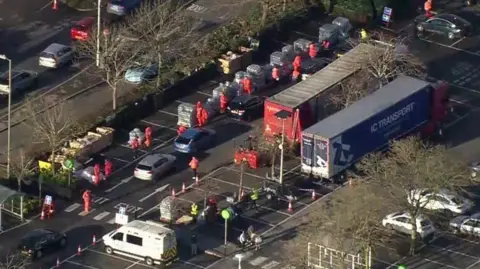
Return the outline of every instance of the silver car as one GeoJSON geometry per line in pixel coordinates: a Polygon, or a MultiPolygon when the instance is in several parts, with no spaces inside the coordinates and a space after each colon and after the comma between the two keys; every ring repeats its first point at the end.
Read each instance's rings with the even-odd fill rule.
{"type": "Polygon", "coordinates": [[[450,221],[450,228],[454,231],[452,232],[460,234],[471,235],[480,236],[480,213],[476,213],[470,216],[458,216],[450,221]]]}
{"type": "Polygon", "coordinates": [[[144,157],[137,165],[134,171],[134,177],[143,180],[153,180],[165,174],[173,168],[173,165],[176,160],[175,156],[168,154],[163,154],[157,153],[155,154],[150,154],[144,157]]]}
{"type": "Polygon", "coordinates": [[[61,66],[69,63],[73,61],[74,57],[74,52],[73,48],[62,44],[53,43],[46,48],[39,56],[39,65],[49,68],[57,68],[61,66]]]}
{"type": "MultiPolygon", "coordinates": [[[[11,75],[12,91],[13,95],[21,94],[27,92],[28,90],[32,90],[36,87],[38,80],[38,75],[36,72],[26,71],[17,71],[13,70],[11,75]]],[[[0,94],[8,93],[9,80],[9,76],[8,71],[0,76],[0,94]]]]}

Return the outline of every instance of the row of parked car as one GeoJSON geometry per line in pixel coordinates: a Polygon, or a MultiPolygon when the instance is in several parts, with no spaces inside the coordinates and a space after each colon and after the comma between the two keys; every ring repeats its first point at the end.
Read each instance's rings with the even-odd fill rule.
{"type": "MultiPolygon", "coordinates": [[[[441,211],[448,217],[452,217],[449,226],[453,233],[459,234],[480,236],[480,213],[475,213],[471,214],[475,206],[474,202],[455,193],[447,190],[442,190],[438,192],[427,189],[418,189],[411,192],[407,199],[410,204],[417,203],[423,208],[427,210],[437,211],[441,211]]],[[[415,220],[417,226],[415,231],[412,222],[412,217],[409,212],[396,212],[388,215],[382,220],[382,225],[387,228],[401,233],[409,235],[415,232],[422,239],[426,242],[430,242],[439,234],[438,230],[430,219],[421,213],[415,220]]]]}

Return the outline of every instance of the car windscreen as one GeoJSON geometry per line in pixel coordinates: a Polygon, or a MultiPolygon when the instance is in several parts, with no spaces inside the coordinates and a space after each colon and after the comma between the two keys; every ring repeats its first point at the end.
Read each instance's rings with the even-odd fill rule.
{"type": "Polygon", "coordinates": [[[55,55],[51,53],[47,52],[42,52],[40,55],[41,58],[49,58],[54,59],[55,57],[55,55]]]}
{"type": "Polygon", "coordinates": [[[150,171],[152,167],[150,166],[139,164],[137,165],[137,169],[141,170],[150,171]]]}
{"type": "Polygon", "coordinates": [[[244,103],[234,102],[233,102],[229,105],[231,109],[236,110],[241,110],[245,108],[245,107],[244,103]]]}
{"type": "Polygon", "coordinates": [[[75,25],[73,28],[74,31],[83,32],[87,32],[87,27],[86,27],[82,25],[75,25]]]}
{"type": "Polygon", "coordinates": [[[451,200],[454,204],[458,205],[462,205],[463,204],[463,200],[459,197],[452,197],[451,200]]]}
{"type": "Polygon", "coordinates": [[[181,136],[179,136],[176,140],[177,143],[184,144],[188,144],[190,143],[190,139],[185,138],[181,136]]]}
{"type": "Polygon", "coordinates": [[[8,85],[9,83],[9,82],[8,78],[2,76],[1,78],[0,76],[0,85],[8,85]]]}
{"type": "Polygon", "coordinates": [[[113,5],[123,6],[125,3],[125,1],[121,0],[112,0],[111,3],[113,5]]]}

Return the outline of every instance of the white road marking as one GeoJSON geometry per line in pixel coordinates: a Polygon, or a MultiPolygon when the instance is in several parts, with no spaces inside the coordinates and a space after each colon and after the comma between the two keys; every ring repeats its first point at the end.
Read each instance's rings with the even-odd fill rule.
{"type": "Polygon", "coordinates": [[[41,8],[38,10],[37,11],[37,12],[41,11],[49,6],[51,6],[53,3],[53,1],[51,1],[49,2],[41,8]]]}
{"type": "Polygon", "coordinates": [[[105,203],[109,201],[110,199],[108,198],[96,196],[92,195],[92,198],[91,199],[93,203],[98,204],[100,205],[105,203]]]}
{"type": "Polygon", "coordinates": [[[80,207],[81,207],[81,204],[77,203],[75,203],[71,205],[64,210],[66,212],[71,212],[75,210],[80,207]]]}
{"type": "Polygon", "coordinates": [[[109,220],[106,222],[109,224],[115,224],[115,218],[113,218],[109,220]]]}
{"type": "Polygon", "coordinates": [[[127,163],[131,162],[129,161],[115,157],[113,157],[105,156],[103,153],[99,154],[107,159],[110,159],[115,160],[126,163],[127,163]]]}
{"type": "Polygon", "coordinates": [[[121,209],[119,208],[124,207],[127,213],[133,213],[144,210],[143,209],[143,208],[136,206],[131,205],[124,203],[119,203],[113,207],[116,209],[121,209]]]}
{"type": "Polygon", "coordinates": [[[450,98],[449,101],[451,101],[455,103],[461,104],[469,107],[475,107],[471,105],[467,103],[466,103],[463,101],[461,101],[453,99],[450,98]]]}
{"type": "Polygon", "coordinates": [[[124,179],[123,179],[118,183],[110,188],[104,191],[106,192],[110,192],[114,190],[120,186],[127,183],[133,179],[133,176],[129,176],[131,177],[128,177],[124,179]]]}
{"type": "Polygon", "coordinates": [[[145,120],[141,120],[141,122],[151,125],[162,128],[171,130],[176,131],[176,129],[171,127],[166,126],[159,124],[155,123],[145,120]]]}
{"type": "Polygon", "coordinates": [[[40,36],[30,41],[24,43],[20,45],[20,46],[17,50],[18,53],[24,53],[29,50],[36,46],[37,46],[47,40],[57,35],[61,32],[65,30],[66,29],[60,29],[55,31],[55,30],[44,33],[40,36]]]}
{"type": "Polygon", "coordinates": [[[466,269],[470,269],[479,264],[480,262],[480,258],[479,260],[467,267],[466,269]]]}
{"type": "Polygon", "coordinates": [[[464,40],[466,38],[464,37],[461,38],[450,45],[452,47],[453,47],[457,44],[464,40]]]}
{"type": "Polygon", "coordinates": [[[421,38],[420,38],[421,40],[444,47],[453,49],[459,51],[464,52],[468,54],[480,57],[480,53],[477,53],[462,49],[454,47],[437,42],[421,38]]]}
{"type": "Polygon", "coordinates": [[[163,191],[168,188],[170,184],[167,184],[163,186],[154,190],[153,192],[139,200],[139,202],[143,202],[151,197],[156,194],[163,191]]]}
{"type": "Polygon", "coordinates": [[[260,256],[258,257],[248,263],[254,266],[258,266],[268,260],[268,258],[263,256],[260,256]]]}
{"type": "Polygon", "coordinates": [[[458,255],[466,257],[473,259],[480,259],[480,256],[475,256],[460,252],[448,249],[448,248],[436,246],[436,245],[433,244],[429,246],[431,246],[438,249],[458,255]]]}
{"type": "Polygon", "coordinates": [[[460,269],[460,268],[453,266],[447,264],[432,260],[426,258],[422,259],[428,262],[443,266],[454,269],[460,269]]]}
{"type": "Polygon", "coordinates": [[[101,269],[99,268],[98,268],[91,266],[79,263],[73,261],[67,260],[66,263],[72,264],[78,266],[91,269],[101,269]]]}
{"type": "Polygon", "coordinates": [[[83,211],[78,214],[80,216],[85,216],[90,214],[96,210],[97,209],[91,209],[89,212],[83,211]]]}
{"type": "Polygon", "coordinates": [[[318,35],[317,37],[313,36],[312,35],[297,31],[293,31],[293,33],[295,33],[304,37],[315,40],[318,39],[318,35]]]}
{"type": "Polygon", "coordinates": [[[212,97],[214,95],[210,94],[200,91],[195,91],[199,94],[204,95],[208,97],[212,97]]]}
{"type": "MultiPolygon", "coordinates": [[[[136,262],[119,256],[115,255],[108,254],[103,252],[88,248],[88,249],[85,250],[87,251],[101,255],[116,259],[121,260],[127,262],[133,263],[136,262]]],[[[157,269],[157,267],[151,266],[141,263],[140,263],[137,265],[144,267],[153,269],[157,269]]],[[[71,257],[75,257],[76,254],[73,254],[75,255],[71,257]]],[[[53,268],[55,268],[54,266],[53,268]]]]}
{"type": "Polygon", "coordinates": [[[276,267],[281,263],[277,261],[270,261],[269,263],[261,267],[263,269],[272,269],[276,267]]]}
{"type": "Polygon", "coordinates": [[[110,212],[106,211],[103,212],[97,215],[92,219],[96,220],[100,220],[104,218],[110,214],[110,212]]]}
{"type": "MultiPolygon", "coordinates": [[[[137,149],[137,151],[142,153],[146,155],[141,156],[138,158],[134,159],[134,161],[129,163],[130,164],[136,161],[137,160],[138,160],[144,156],[147,155],[148,152],[142,149],[137,149]]],[[[133,151],[130,145],[126,144],[116,144],[116,145],[126,148],[131,149],[133,151]]],[[[129,166],[128,164],[127,166],[129,166]]]]}
{"type": "Polygon", "coordinates": [[[166,111],[162,110],[158,110],[158,112],[159,112],[169,115],[176,117],[178,117],[178,114],[173,113],[166,111]]]}
{"type": "Polygon", "coordinates": [[[133,263],[124,269],[129,269],[137,265],[142,261],[140,260],[136,261],[135,263],[133,263]]]}

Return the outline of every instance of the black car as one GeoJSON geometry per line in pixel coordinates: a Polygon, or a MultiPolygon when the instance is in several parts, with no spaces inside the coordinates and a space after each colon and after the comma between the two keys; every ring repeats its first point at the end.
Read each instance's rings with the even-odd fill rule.
{"type": "Polygon", "coordinates": [[[241,95],[234,98],[230,103],[227,109],[230,116],[241,120],[250,121],[253,119],[261,117],[263,114],[263,109],[264,99],[263,97],[248,95],[241,95]]]}
{"type": "Polygon", "coordinates": [[[34,259],[39,259],[44,256],[45,253],[53,252],[57,250],[65,247],[67,243],[67,236],[63,233],[59,233],[51,230],[43,229],[39,229],[30,232],[25,235],[20,241],[19,248],[22,253],[31,257],[34,259]]]}
{"type": "Polygon", "coordinates": [[[470,23],[464,19],[458,16],[451,14],[439,14],[430,18],[424,15],[418,16],[415,20],[415,27],[419,34],[424,33],[434,33],[441,34],[446,36],[450,39],[461,38],[470,35],[472,31],[472,27],[470,23]]]}

